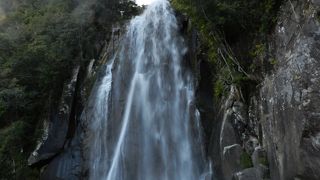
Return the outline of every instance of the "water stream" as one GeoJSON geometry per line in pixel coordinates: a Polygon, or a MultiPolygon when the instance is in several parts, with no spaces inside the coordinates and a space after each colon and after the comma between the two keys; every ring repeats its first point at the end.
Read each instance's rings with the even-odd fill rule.
{"type": "Polygon", "coordinates": [[[180,36],[176,18],[167,0],[157,0],[148,6],[143,14],[132,19],[127,28],[127,32],[123,38],[120,49],[105,67],[104,75],[99,79],[91,97],[87,110],[88,128],[86,135],[86,144],[88,148],[88,156],[89,178],[95,180],[201,180],[210,179],[209,165],[204,156],[201,139],[200,115],[195,105],[194,78],[183,57],[187,50],[184,45],[183,38],[180,36]]]}

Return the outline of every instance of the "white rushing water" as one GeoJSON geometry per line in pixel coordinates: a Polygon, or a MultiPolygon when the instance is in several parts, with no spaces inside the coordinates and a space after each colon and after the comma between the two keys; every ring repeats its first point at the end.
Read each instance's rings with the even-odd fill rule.
{"type": "Polygon", "coordinates": [[[150,4],[156,0],[136,0],[136,4],[141,6],[142,5],[146,5],[150,4]]]}
{"type": "Polygon", "coordinates": [[[210,174],[207,170],[209,166],[204,157],[200,132],[201,130],[199,120],[200,115],[195,106],[194,98],[194,78],[183,59],[186,49],[183,45],[183,40],[179,33],[177,21],[167,0],[155,0],[145,11],[142,15],[131,20],[121,46],[121,50],[117,54],[109,63],[103,76],[98,82],[94,91],[90,98],[89,106],[85,114],[88,125],[85,144],[88,150],[88,164],[89,178],[95,180],[201,180],[210,179],[210,174]]]}

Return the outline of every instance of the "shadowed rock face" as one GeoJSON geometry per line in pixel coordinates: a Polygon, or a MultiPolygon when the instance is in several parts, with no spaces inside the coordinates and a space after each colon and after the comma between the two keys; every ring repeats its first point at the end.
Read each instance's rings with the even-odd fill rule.
{"type": "Polygon", "coordinates": [[[75,180],[85,178],[86,176],[84,172],[81,171],[83,170],[82,165],[84,160],[82,154],[81,141],[80,143],[81,132],[78,131],[75,135],[75,138],[71,141],[73,142],[68,142],[65,148],[51,160],[49,164],[47,165],[42,173],[41,179],[46,180],[66,179],[71,180],[75,180]]]}
{"type": "Polygon", "coordinates": [[[50,119],[53,121],[64,122],[64,126],[58,126],[57,123],[46,131],[45,133],[56,133],[57,129],[60,134],[59,136],[51,136],[55,138],[47,138],[42,141],[40,146],[30,158],[29,162],[35,162],[35,166],[41,167],[44,166],[41,175],[41,179],[46,180],[66,179],[70,180],[83,179],[88,179],[88,169],[85,163],[88,158],[83,155],[86,148],[86,145],[83,137],[88,128],[86,113],[88,109],[88,104],[86,109],[82,109],[88,99],[85,95],[90,94],[91,88],[87,82],[95,80],[96,82],[92,88],[92,92],[96,91],[106,73],[106,65],[99,66],[97,65],[106,63],[112,57],[116,50],[120,39],[120,35],[115,37],[113,32],[109,42],[102,50],[101,58],[96,63],[93,59],[84,70],[77,75],[82,78],[72,79],[71,84],[65,85],[73,91],[66,91],[64,97],[69,97],[67,102],[70,103],[70,108],[68,105],[69,113],[73,110],[73,114],[68,116],[61,116],[66,118],[62,121],[61,119],[50,119]],[[64,143],[57,147],[57,151],[49,157],[46,157],[45,151],[38,151],[42,149],[46,150],[47,146],[50,147],[55,144],[57,140],[64,143]],[[102,70],[96,73],[98,67],[102,70]],[[71,103],[72,98],[75,102],[71,103]]]}
{"type": "Polygon", "coordinates": [[[36,166],[38,164],[44,164],[61,152],[66,142],[70,123],[70,118],[72,115],[72,110],[74,106],[73,101],[74,103],[74,98],[76,91],[76,85],[78,80],[79,72],[80,67],[76,67],[74,70],[73,75],[70,81],[64,85],[63,93],[60,102],[58,109],[53,108],[54,110],[51,109],[49,120],[44,122],[45,124],[43,138],[35,151],[31,155],[28,160],[28,164],[32,166],[36,166]]]}
{"type": "Polygon", "coordinates": [[[257,91],[251,94],[250,102],[245,103],[235,96],[235,90],[232,86],[229,98],[225,100],[221,109],[222,113],[215,116],[222,123],[214,125],[213,129],[219,126],[220,130],[219,140],[216,138],[217,134],[213,134],[210,149],[213,158],[213,162],[219,179],[256,179],[269,178],[275,180],[303,179],[314,180],[320,179],[320,92],[320,24],[319,19],[320,1],[296,1],[290,0],[283,5],[275,31],[269,39],[270,53],[276,62],[275,69],[265,77],[262,84],[257,91]],[[238,155],[240,151],[230,151],[230,147],[237,147],[237,143],[242,145],[244,151],[250,155],[253,167],[244,169],[228,158],[233,156],[237,160],[242,159],[238,155]],[[227,147],[229,154],[223,153],[227,147]]]}

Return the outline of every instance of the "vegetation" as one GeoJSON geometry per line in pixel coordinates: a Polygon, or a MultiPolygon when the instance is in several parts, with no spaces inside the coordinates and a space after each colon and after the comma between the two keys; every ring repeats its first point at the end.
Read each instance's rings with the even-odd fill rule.
{"type": "MultiPolygon", "coordinates": [[[[38,179],[39,170],[27,168],[27,159],[34,147],[37,138],[41,131],[38,127],[48,112],[49,106],[55,106],[58,102],[64,82],[69,78],[73,68],[77,65],[85,66],[90,59],[97,58],[99,54],[98,46],[102,44],[104,40],[108,40],[113,24],[125,21],[133,15],[137,14],[141,11],[133,1],[103,0],[88,1],[81,0],[0,0],[0,135],[0,173],[2,179],[38,179]]],[[[201,49],[212,66],[215,72],[213,91],[216,97],[223,97],[230,84],[235,84],[242,88],[253,80],[250,75],[259,72],[259,64],[255,61],[268,50],[266,43],[266,37],[273,28],[278,10],[283,0],[200,0],[196,1],[188,0],[170,0],[176,9],[185,13],[190,17],[193,25],[199,31],[201,40],[201,49]],[[246,49],[237,50],[244,44],[248,44],[246,49]],[[251,53],[242,53],[244,50],[251,53]],[[238,54],[247,54],[242,57],[238,54]]],[[[275,58],[271,63],[276,64],[275,58]]],[[[244,157],[244,164],[247,164],[244,157]]]]}
{"type": "Polygon", "coordinates": [[[244,153],[243,151],[240,157],[240,164],[243,169],[249,168],[254,166],[253,165],[251,157],[248,153],[244,151],[244,153]]]}
{"type": "Polygon", "coordinates": [[[38,170],[28,168],[27,159],[34,147],[38,135],[41,130],[37,129],[46,115],[50,106],[47,102],[57,103],[64,83],[69,77],[75,65],[86,65],[91,58],[97,58],[99,53],[96,46],[109,36],[112,24],[128,19],[134,14],[139,13],[139,8],[131,1],[120,2],[116,0],[99,0],[90,2],[82,0],[77,1],[71,0],[0,0],[0,8],[0,120],[0,173],[2,179],[38,179],[38,170]],[[122,15],[119,11],[125,11],[122,15]]]}
{"type": "Polygon", "coordinates": [[[230,84],[236,84],[240,90],[245,85],[255,84],[257,80],[253,78],[258,74],[255,73],[261,73],[262,65],[257,59],[261,58],[267,51],[266,42],[268,34],[272,31],[277,18],[278,11],[283,0],[251,0],[247,1],[243,0],[200,0],[196,1],[188,0],[171,0],[173,6],[178,10],[187,14],[191,19],[193,26],[197,29],[200,34],[201,45],[201,49],[205,51],[208,60],[211,64],[214,70],[214,95],[219,98],[223,96],[223,91],[228,88],[230,84]]]}
{"type": "Polygon", "coordinates": [[[258,162],[263,165],[267,167],[269,167],[269,163],[267,157],[265,156],[261,157],[259,157],[258,162]]]}
{"type": "Polygon", "coordinates": [[[225,95],[225,91],[223,81],[222,81],[219,79],[215,82],[214,87],[214,96],[217,97],[221,97],[225,95]]]}

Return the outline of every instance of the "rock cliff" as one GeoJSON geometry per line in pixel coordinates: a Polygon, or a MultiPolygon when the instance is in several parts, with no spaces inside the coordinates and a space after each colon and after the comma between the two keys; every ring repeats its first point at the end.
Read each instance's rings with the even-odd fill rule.
{"type": "Polygon", "coordinates": [[[269,38],[269,58],[260,57],[269,61],[273,61],[274,69],[265,74],[262,83],[258,85],[255,92],[251,92],[247,101],[242,101],[241,94],[236,87],[232,86],[228,98],[222,101],[224,105],[220,107],[222,112],[217,118],[219,123],[213,126],[220,126],[219,139],[215,137],[217,133],[212,135],[210,152],[213,159],[218,159],[215,166],[219,179],[241,179],[245,180],[254,179],[270,179],[279,180],[304,179],[313,180],[320,179],[320,143],[320,118],[319,114],[320,84],[319,64],[320,58],[320,32],[319,15],[320,1],[288,1],[282,6],[277,24],[273,33],[269,38]]]}

